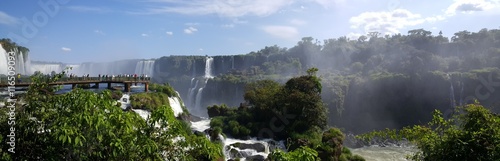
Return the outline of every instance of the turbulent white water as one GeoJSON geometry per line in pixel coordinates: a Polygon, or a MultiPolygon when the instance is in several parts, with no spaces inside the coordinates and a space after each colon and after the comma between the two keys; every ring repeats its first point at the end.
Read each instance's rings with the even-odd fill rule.
{"type": "Polygon", "coordinates": [[[196,131],[203,132],[208,129],[210,128],[210,119],[202,119],[204,120],[193,122],[191,122],[191,129],[195,130],[196,131]]]}
{"type": "MultiPolygon", "coordinates": [[[[232,159],[241,158],[240,160],[246,160],[243,158],[254,156],[261,156],[267,158],[268,154],[274,149],[279,148],[285,151],[285,146],[283,141],[276,141],[269,139],[259,140],[252,138],[248,140],[244,140],[231,138],[225,138],[220,135],[220,137],[223,143],[223,149],[224,155],[226,160],[232,159]],[[249,147],[262,147],[261,151],[257,151],[257,149],[249,148],[245,149],[245,148],[234,147],[236,146],[232,145],[237,143],[242,144],[253,145],[249,147]],[[272,143],[272,145],[269,144],[272,143]]],[[[191,122],[191,129],[196,131],[203,132],[210,128],[210,119],[202,119],[201,121],[191,122]]]]}
{"type": "Polygon", "coordinates": [[[176,97],[169,97],[169,102],[172,109],[174,113],[174,116],[177,117],[184,112],[183,111],[182,109],[180,100],[176,97]]]}
{"type": "Polygon", "coordinates": [[[414,147],[404,146],[403,147],[399,146],[389,146],[385,147],[375,146],[366,146],[368,147],[364,147],[355,149],[351,149],[351,153],[359,155],[363,157],[368,161],[408,161],[405,157],[417,151],[414,147]]]}
{"type": "Polygon", "coordinates": [[[132,110],[141,116],[144,120],[148,120],[151,114],[151,112],[145,110],[139,109],[132,109],[132,110]]]}

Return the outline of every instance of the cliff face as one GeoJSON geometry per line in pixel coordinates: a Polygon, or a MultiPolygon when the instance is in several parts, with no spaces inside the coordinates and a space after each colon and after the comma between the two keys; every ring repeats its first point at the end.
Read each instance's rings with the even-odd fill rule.
{"type": "MultiPolygon", "coordinates": [[[[500,80],[499,68],[491,68],[483,70],[474,70],[448,73],[436,71],[429,71],[411,75],[382,72],[369,75],[347,74],[338,73],[333,75],[326,72],[321,72],[323,88],[322,97],[329,110],[329,121],[330,125],[342,127],[353,133],[359,133],[375,129],[396,128],[428,121],[432,118],[430,114],[434,109],[438,109],[449,115],[452,107],[470,103],[474,97],[487,107],[491,107],[495,111],[500,111],[500,95],[492,85],[497,85],[500,80]],[[479,94],[475,91],[481,87],[479,94]],[[483,83],[490,80],[489,85],[483,83]]],[[[274,78],[258,75],[265,75],[270,60],[263,56],[239,55],[235,56],[213,56],[212,74],[217,77],[208,80],[194,89],[196,81],[205,81],[203,77],[205,75],[206,57],[202,56],[174,56],[162,58],[156,61],[159,69],[155,71],[155,80],[168,82],[180,93],[184,100],[190,100],[194,103],[186,105],[196,106],[196,99],[199,88],[203,88],[199,101],[199,109],[204,111],[207,106],[224,103],[232,107],[238,106],[243,102],[244,88],[246,83],[256,79],[274,78]]],[[[287,62],[274,57],[273,63],[280,61],[287,62]]],[[[288,77],[284,74],[274,79],[288,77]]]]}

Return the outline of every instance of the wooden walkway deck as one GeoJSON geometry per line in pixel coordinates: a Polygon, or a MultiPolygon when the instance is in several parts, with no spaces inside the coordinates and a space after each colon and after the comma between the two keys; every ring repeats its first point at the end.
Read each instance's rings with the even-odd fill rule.
{"type": "MultiPolygon", "coordinates": [[[[125,89],[123,89],[127,92],[130,92],[130,88],[131,84],[144,84],[145,86],[145,91],[149,91],[148,90],[150,79],[148,78],[136,78],[120,77],[110,78],[88,77],[79,77],[75,78],[63,78],[60,80],[56,82],[50,83],[50,85],[67,85],[71,84],[73,88],[76,88],[76,85],[81,84],[95,84],[98,88],[100,83],[107,83],[109,88],[111,87],[111,83],[117,83],[124,84],[125,89]]],[[[26,87],[32,84],[33,83],[29,81],[30,79],[28,78],[21,78],[21,81],[15,80],[15,84],[12,86],[19,87],[26,87]]],[[[0,80],[0,88],[4,87],[8,87],[12,85],[8,84],[7,80],[8,79],[4,78],[0,80]]]]}

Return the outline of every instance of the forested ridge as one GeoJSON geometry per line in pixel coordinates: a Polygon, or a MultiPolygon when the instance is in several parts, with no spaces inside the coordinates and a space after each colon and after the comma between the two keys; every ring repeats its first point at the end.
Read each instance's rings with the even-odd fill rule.
{"type": "MultiPolygon", "coordinates": [[[[396,128],[428,121],[433,117],[429,114],[435,109],[450,111],[454,105],[462,105],[477,98],[486,107],[496,111],[500,111],[500,93],[498,89],[500,80],[500,29],[483,29],[477,32],[461,31],[456,33],[451,37],[444,37],[441,32],[435,33],[422,29],[414,29],[405,34],[385,35],[373,32],[354,40],[343,37],[320,41],[308,36],[289,49],[277,46],[268,46],[258,51],[240,55],[215,56],[212,71],[217,77],[208,81],[204,91],[202,103],[204,107],[215,104],[225,103],[231,106],[237,106],[243,101],[244,85],[255,80],[271,79],[283,83],[293,76],[303,75],[306,68],[315,67],[320,69],[318,75],[321,79],[323,87],[322,98],[329,108],[328,123],[341,127],[350,132],[361,133],[375,129],[396,128]]],[[[170,82],[184,96],[190,87],[190,78],[204,75],[205,56],[170,56],[160,58],[155,71],[162,75],[157,80],[170,82]]]]}

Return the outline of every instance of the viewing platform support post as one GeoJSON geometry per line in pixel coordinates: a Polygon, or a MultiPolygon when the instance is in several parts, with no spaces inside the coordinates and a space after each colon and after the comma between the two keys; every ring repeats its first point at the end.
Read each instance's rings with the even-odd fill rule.
{"type": "Polygon", "coordinates": [[[124,85],[124,91],[126,92],[130,92],[130,89],[131,83],[124,83],[125,87],[124,85]]]}

